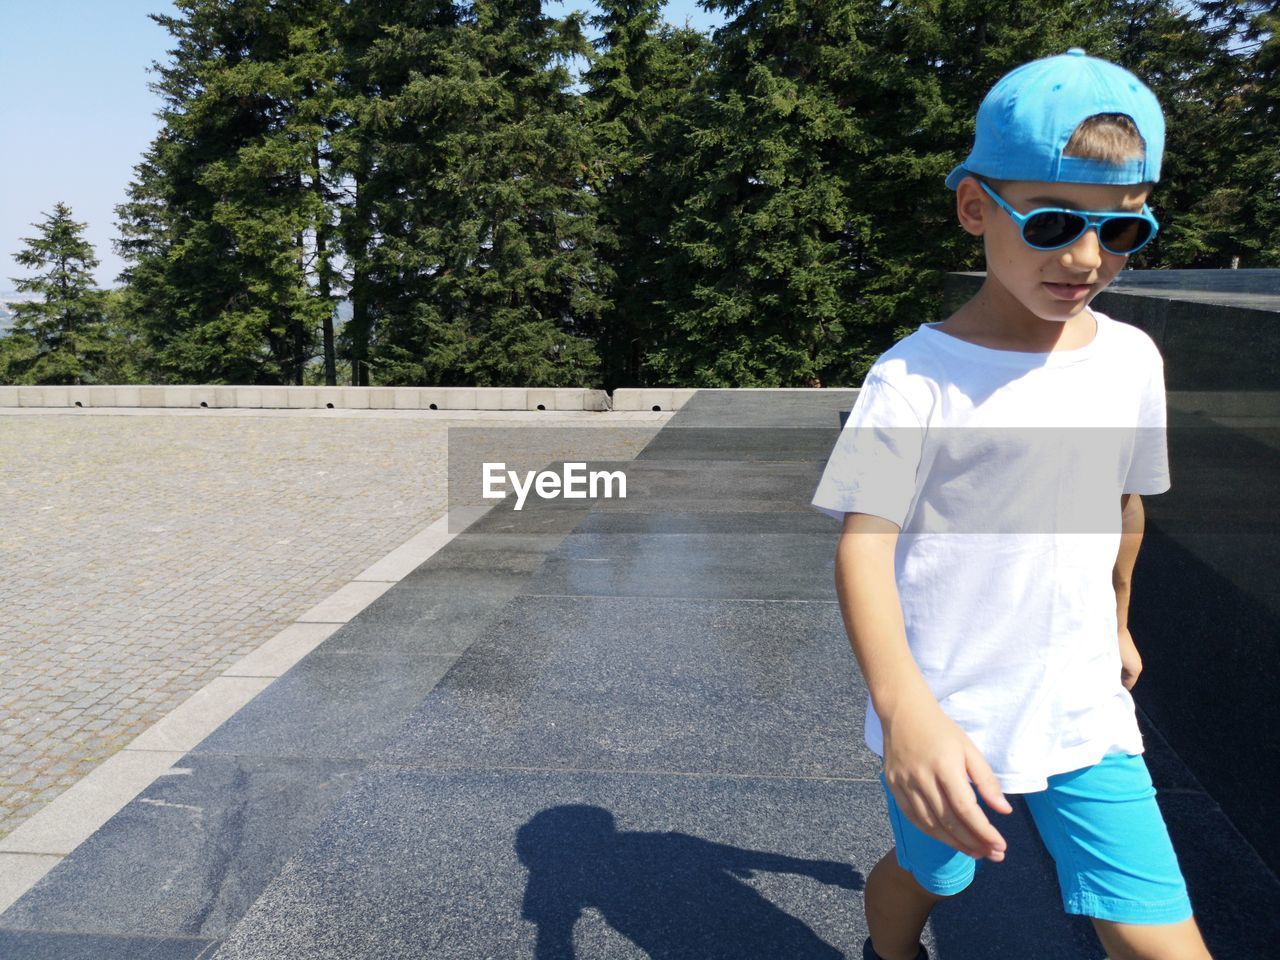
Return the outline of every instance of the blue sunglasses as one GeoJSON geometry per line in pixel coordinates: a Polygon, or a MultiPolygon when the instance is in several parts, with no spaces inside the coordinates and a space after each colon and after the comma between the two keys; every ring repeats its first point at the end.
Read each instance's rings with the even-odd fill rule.
{"type": "Polygon", "coordinates": [[[1038,208],[1024,215],[1015,210],[984,183],[978,179],[979,184],[1016,223],[1026,244],[1038,250],[1054,250],[1070,245],[1092,227],[1097,227],[1100,245],[1111,254],[1124,255],[1135,253],[1148,243],[1158,232],[1158,223],[1145,203],[1139,213],[1100,212],[1053,208],[1038,208]]]}

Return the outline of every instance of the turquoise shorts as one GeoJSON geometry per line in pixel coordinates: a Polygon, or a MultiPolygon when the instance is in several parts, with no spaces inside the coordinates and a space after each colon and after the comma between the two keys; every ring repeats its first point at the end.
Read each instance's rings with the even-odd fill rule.
{"type": "MultiPolygon", "coordinates": [[[[1047,790],[1023,795],[1041,838],[1055,862],[1065,911],[1114,922],[1137,924],[1163,924],[1183,921],[1192,916],[1192,907],[1143,756],[1117,753],[1105,756],[1097,765],[1048,777],[1047,790]]],[[[979,861],[924,834],[902,814],[881,773],[899,863],[923,888],[944,897],[960,892],[972,882],[979,861]]],[[[1001,815],[993,813],[979,797],[979,802],[990,821],[999,828],[1001,815]]]]}

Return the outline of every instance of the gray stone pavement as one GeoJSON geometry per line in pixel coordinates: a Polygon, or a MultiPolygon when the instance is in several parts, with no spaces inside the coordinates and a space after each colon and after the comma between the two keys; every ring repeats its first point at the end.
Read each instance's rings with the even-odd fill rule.
{"type": "Polygon", "coordinates": [[[0,839],[238,661],[446,511],[447,434],[451,427],[503,428],[505,459],[522,459],[512,440],[522,428],[627,424],[631,430],[572,430],[593,457],[630,457],[670,414],[522,413],[475,411],[283,411],[0,410],[0,665],[0,839]]]}
{"type": "MultiPolygon", "coordinates": [[[[640,496],[628,502],[545,505],[521,515],[495,508],[402,579],[199,743],[0,916],[0,954],[8,958],[343,958],[857,958],[865,933],[860,892],[869,868],[892,843],[872,759],[860,744],[864,695],[832,593],[836,526],[807,505],[851,394],[831,390],[804,396],[701,391],[626,467],[640,496]]],[[[1280,937],[1280,886],[1154,729],[1145,724],[1148,759],[1202,925],[1218,960],[1267,956],[1280,937]]],[[[1053,868],[1018,801],[1001,826],[1011,848],[1005,863],[985,868],[971,890],[938,908],[925,935],[936,960],[1025,956],[1093,960],[1103,957],[1086,919],[1062,915],[1053,868]]]]}

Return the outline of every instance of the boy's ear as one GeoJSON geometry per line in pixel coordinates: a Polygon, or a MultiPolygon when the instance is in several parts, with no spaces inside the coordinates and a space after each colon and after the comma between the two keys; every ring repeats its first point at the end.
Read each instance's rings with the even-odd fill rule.
{"type": "Polygon", "coordinates": [[[956,187],[956,203],[957,215],[962,227],[973,236],[981,237],[985,232],[989,200],[976,179],[967,175],[956,187]]]}

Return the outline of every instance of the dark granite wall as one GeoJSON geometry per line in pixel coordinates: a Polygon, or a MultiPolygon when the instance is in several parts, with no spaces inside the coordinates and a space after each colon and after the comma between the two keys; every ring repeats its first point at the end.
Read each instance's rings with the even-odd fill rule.
{"type": "MultiPolygon", "coordinates": [[[[1280,270],[1126,271],[1093,302],[1102,313],[1147,330],[1164,354],[1169,407],[1170,492],[1143,499],[1148,523],[1135,571],[1129,625],[1144,659],[1144,673],[1133,691],[1137,703],[1274,872],[1280,868],[1280,527],[1280,270]]],[[[963,303],[982,284],[982,274],[950,274],[947,278],[947,313],[963,303]]]]}

